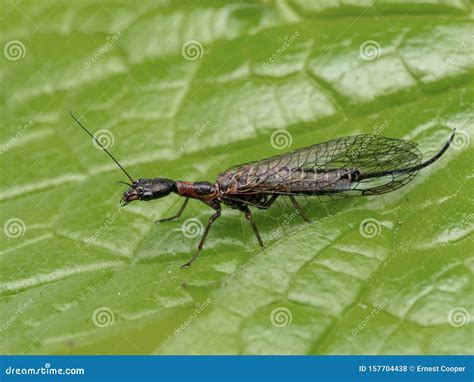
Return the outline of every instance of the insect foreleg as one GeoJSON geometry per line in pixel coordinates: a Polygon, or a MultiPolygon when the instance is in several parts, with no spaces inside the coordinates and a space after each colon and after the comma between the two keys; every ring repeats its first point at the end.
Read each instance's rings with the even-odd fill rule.
{"type": "Polygon", "coordinates": [[[170,217],[166,218],[159,219],[155,221],[155,223],[159,223],[169,221],[171,221],[179,218],[183,212],[189,200],[189,198],[186,198],[184,202],[176,214],[170,217]]]}
{"type": "Polygon", "coordinates": [[[296,200],[294,196],[290,195],[289,198],[293,205],[295,209],[297,209],[300,214],[305,221],[305,222],[310,223],[311,223],[311,221],[307,216],[301,207],[296,200]]]}
{"type": "Polygon", "coordinates": [[[207,225],[203,235],[199,244],[196,252],[190,260],[186,263],[181,266],[181,268],[186,268],[190,266],[195,260],[203,247],[205,241],[212,224],[216,220],[221,216],[221,210],[219,205],[217,208],[216,206],[216,212],[210,217],[207,225]]]}

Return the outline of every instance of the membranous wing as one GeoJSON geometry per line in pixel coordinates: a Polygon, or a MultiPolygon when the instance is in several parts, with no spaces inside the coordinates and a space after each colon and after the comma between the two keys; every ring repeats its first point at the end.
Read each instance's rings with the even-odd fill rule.
{"type": "Polygon", "coordinates": [[[229,195],[258,194],[319,195],[329,194],[366,195],[382,194],[398,188],[409,182],[416,175],[416,171],[403,173],[396,171],[412,167],[421,163],[422,156],[415,143],[400,139],[388,138],[376,135],[356,135],[329,141],[296,150],[292,152],[257,161],[235,166],[220,174],[217,180],[223,193],[229,195]]]}

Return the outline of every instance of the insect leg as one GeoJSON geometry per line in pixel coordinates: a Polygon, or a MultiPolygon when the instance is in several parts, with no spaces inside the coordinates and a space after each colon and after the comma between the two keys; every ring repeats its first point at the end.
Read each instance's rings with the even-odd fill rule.
{"type": "Polygon", "coordinates": [[[265,207],[268,208],[271,206],[280,195],[276,194],[273,194],[267,201],[265,204],[265,207]]]}
{"type": "Polygon", "coordinates": [[[186,198],[184,202],[176,214],[173,216],[166,218],[159,219],[155,221],[155,223],[159,223],[169,221],[171,221],[179,218],[183,212],[189,200],[189,198],[186,198]]]}
{"type": "Polygon", "coordinates": [[[245,216],[248,221],[249,221],[256,236],[260,246],[263,251],[265,248],[265,246],[261,238],[257,228],[250,210],[247,206],[243,206],[240,210],[245,213],[245,216]]]}
{"type": "Polygon", "coordinates": [[[203,235],[199,244],[196,252],[190,260],[186,263],[181,266],[181,268],[186,268],[190,266],[195,260],[199,254],[202,249],[207,236],[213,222],[219,218],[221,214],[221,210],[220,207],[218,208],[214,214],[210,217],[207,225],[203,235]]]}
{"type": "Polygon", "coordinates": [[[300,206],[296,200],[294,196],[290,195],[289,198],[293,205],[295,209],[297,209],[299,213],[300,213],[302,217],[307,223],[311,223],[311,220],[307,217],[305,213],[300,206]]]}

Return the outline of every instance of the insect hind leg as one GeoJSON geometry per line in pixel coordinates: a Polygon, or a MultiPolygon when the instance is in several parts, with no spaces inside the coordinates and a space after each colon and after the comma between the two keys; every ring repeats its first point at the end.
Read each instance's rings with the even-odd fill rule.
{"type": "Polygon", "coordinates": [[[264,204],[264,208],[268,209],[276,200],[280,195],[276,194],[273,194],[264,204]]]}
{"type": "Polygon", "coordinates": [[[290,195],[289,198],[294,207],[300,214],[307,224],[311,223],[311,221],[307,216],[301,207],[296,200],[296,198],[292,195],[290,195]]]}

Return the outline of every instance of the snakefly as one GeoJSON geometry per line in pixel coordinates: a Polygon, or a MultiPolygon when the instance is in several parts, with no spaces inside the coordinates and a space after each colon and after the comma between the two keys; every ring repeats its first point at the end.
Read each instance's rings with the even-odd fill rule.
{"type": "Polygon", "coordinates": [[[431,158],[422,163],[422,155],[415,143],[401,139],[389,138],[376,135],[358,135],[345,137],[321,143],[269,158],[234,166],[218,175],[215,183],[205,182],[177,181],[165,178],[142,178],[134,180],[124,168],[79,120],[71,113],[72,118],[111,158],[131,182],[126,184],[130,187],[124,194],[120,202],[124,206],[135,200],[147,201],[164,197],[174,193],[185,198],[183,203],[175,215],[155,222],[161,222],[174,220],[180,217],[190,199],[196,199],[206,204],[214,210],[207,224],[195,254],[181,267],[189,267],[199,255],[212,225],[221,215],[221,203],[244,213],[251,226],[261,248],[264,249],[264,245],[252,216],[249,206],[267,210],[279,197],[286,196],[305,221],[310,222],[308,218],[296,199],[297,196],[326,195],[342,195],[346,196],[377,195],[396,190],[411,181],[419,170],[435,162],[448,148],[455,134],[454,129],[444,146],[431,158]]]}

